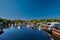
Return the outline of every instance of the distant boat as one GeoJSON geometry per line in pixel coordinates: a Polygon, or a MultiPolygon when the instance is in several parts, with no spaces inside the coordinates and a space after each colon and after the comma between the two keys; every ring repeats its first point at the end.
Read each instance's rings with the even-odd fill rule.
{"type": "Polygon", "coordinates": [[[42,30],[42,27],[40,25],[38,29],[41,30],[42,30]]]}
{"type": "Polygon", "coordinates": [[[34,24],[31,24],[31,27],[34,27],[34,24]]]}
{"type": "Polygon", "coordinates": [[[40,23],[37,23],[37,27],[41,26],[40,25],[40,23]]]}
{"type": "Polygon", "coordinates": [[[29,27],[30,27],[30,25],[26,25],[29,27]]]}

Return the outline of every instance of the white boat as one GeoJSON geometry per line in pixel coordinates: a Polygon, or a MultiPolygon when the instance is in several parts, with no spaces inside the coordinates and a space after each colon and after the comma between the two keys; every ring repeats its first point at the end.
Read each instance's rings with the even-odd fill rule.
{"type": "Polygon", "coordinates": [[[41,30],[42,30],[41,26],[39,26],[38,29],[41,30]]]}

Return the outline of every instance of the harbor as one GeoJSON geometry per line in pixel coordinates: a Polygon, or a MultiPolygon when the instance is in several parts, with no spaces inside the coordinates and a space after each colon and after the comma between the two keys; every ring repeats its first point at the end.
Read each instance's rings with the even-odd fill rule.
{"type": "MultiPolygon", "coordinates": [[[[24,21],[24,20],[22,21],[22,20],[11,20],[10,22],[9,20],[2,20],[2,21],[0,21],[0,33],[2,35],[3,38],[3,35],[7,35],[5,34],[5,31],[6,33],[10,33],[10,31],[13,33],[14,32],[16,33],[17,36],[18,34],[21,35],[21,34],[18,33],[21,33],[21,31],[25,33],[22,33],[22,34],[25,34],[26,37],[27,37],[26,39],[30,40],[28,38],[28,36],[26,36],[26,35],[29,35],[30,34],[31,35],[30,38],[35,40],[36,37],[36,40],[41,39],[41,40],[60,40],[60,22],[37,22],[37,21],[24,21]],[[46,38],[45,39],[43,39],[43,36],[45,37],[46,36],[46,38]],[[33,34],[33,38],[31,38],[32,37],[32,34],[33,34]],[[27,33],[28,32],[30,31],[30,33],[27,33]],[[34,38],[34,35],[35,35],[35,38],[34,38]],[[8,31],[8,32],[6,32],[6,31],[8,31]],[[17,32],[18,30],[19,32],[17,32]],[[10,30],[10,31],[7,30],[10,30]],[[14,31],[12,32],[12,31],[14,31]],[[41,34],[41,33],[43,33],[41,34]],[[26,32],[25,32],[26,31],[26,32]],[[33,33],[32,33],[33,32],[33,33]],[[34,33],[35,32],[35,33],[34,33]],[[26,33],[26,34],[25,34],[26,33]],[[40,36],[39,36],[40,35],[40,36]],[[45,35],[45,36],[44,35],[45,35]],[[38,36],[39,36],[39,37],[38,36]],[[41,36],[41,37],[40,37],[41,36]]],[[[8,39],[10,39],[10,35],[8,39]]],[[[1,38],[1,40],[4,40],[1,38]]],[[[18,39],[21,39],[21,38],[18,38],[18,39]]],[[[13,34],[14,36],[15,34],[13,34]]],[[[14,38],[16,37],[13,38],[15,40],[14,38]]],[[[9,35],[9,34],[8,35],[9,35]]],[[[10,34],[11,35],[11,34],[10,34]]],[[[0,36],[1,37],[1,36],[0,36]]],[[[21,37],[21,36],[20,36],[21,37]]],[[[5,38],[4,39],[5,39],[5,38]]],[[[17,39],[17,38],[16,38],[17,39]]],[[[11,40],[12,40],[12,39],[11,40]]]]}

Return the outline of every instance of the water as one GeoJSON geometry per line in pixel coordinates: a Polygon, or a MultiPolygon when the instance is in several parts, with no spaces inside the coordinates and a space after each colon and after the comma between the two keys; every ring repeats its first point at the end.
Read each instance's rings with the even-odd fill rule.
{"type": "Polygon", "coordinates": [[[3,29],[3,33],[1,34],[0,35],[0,40],[50,40],[50,38],[43,30],[39,30],[35,28],[25,27],[27,26],[21,27],[13,27],[12,25],[12,27],[5,29],[3,29]]]}

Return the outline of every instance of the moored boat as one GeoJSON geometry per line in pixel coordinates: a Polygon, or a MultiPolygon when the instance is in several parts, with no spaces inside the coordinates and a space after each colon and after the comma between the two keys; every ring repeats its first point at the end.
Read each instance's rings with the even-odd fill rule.
{"type": "Polygon", "coordinates": [[[52,36],[56,39],[60,40],[60,30],[53,28],[52,32],[52,36]]]}

